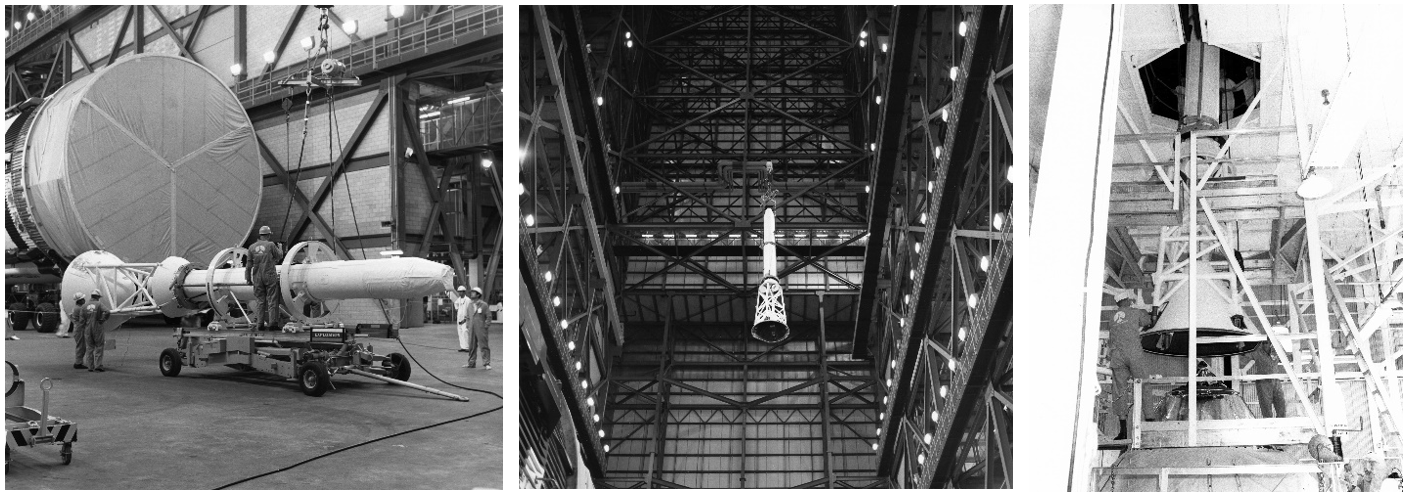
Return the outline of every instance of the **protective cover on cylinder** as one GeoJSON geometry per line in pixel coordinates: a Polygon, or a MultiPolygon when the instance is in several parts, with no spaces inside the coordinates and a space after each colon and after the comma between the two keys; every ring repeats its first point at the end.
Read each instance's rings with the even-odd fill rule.
{"type": "MultiPolygon", "coordinates": [[[[1227,276],[1227,273],[1218,273],[1208,262],[1199,262],[1196,325],[1199,337],[1210,337],[1252,335],[1247,326],[1247,319],[1240,304],[1239,295],[1235,294],[1226,279],[1209,279],[1218,275],[1227,276]]],[[[1162,304],[1160,315],[1151,329],[1140,335],[1141,347],[1147,352],[1161,355],[1188,356],[1188,334],[1189,286],[1185,285],[1173,292],[1168,301],[1162,304]],[[1166,336],[1162,342],[1161,335],[1166,336]]],[[[1235,355],[1252,351],[1261,341],[1241,341],[1229,343],[1198,344],[1198,357],[1235,355]]]]}
{"type": "Polygon", "coordinates": [[[103,249],[128,262],[158,262],[170,255],[200,261],[223,248],[239,244],[252,228],[262,193],[262,165],[253,128],[239,100],[212,72],[188,59],[154,54],[143,54],[124,58],[62,88],[42,106],[29,133],[24,172],[29,217],[35,220],[46,246],[69,258],[90,250],[103,249]]]}

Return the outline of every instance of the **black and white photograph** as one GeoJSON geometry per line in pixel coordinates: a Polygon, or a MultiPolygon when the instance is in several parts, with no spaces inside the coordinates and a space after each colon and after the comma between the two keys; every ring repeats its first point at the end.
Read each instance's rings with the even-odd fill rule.
{"type": "Polygon", "coordinates": [[[1050,451],[1033,459],[1060,464],[1030,470],[1039,490],[1249,492],[1253,491],[1402,492],[1404,180],[1403,12],[1400,6],[1314,4],[1310,5],[1034,5],[1029,7],[1031,224],[1021,301],[1032,314],[1023,325],[1048,361],[1042,373],[1050,390],[1037,394],[1050,451]]]}
{"type": "Polygon", "coordinates": [[[523,6],[519,8],[519,415],[519,488],[1013,488],[1012,242],[1013,14],[1012,6],[673,6],[523,6]]]}
{"type": "Polygon", "coordinates": [[[5,101],[6,489],[499,489],[503,487],[503,54],[504,6],[322,5],[145,6],[6,5],[5,11],[5,101]]]}

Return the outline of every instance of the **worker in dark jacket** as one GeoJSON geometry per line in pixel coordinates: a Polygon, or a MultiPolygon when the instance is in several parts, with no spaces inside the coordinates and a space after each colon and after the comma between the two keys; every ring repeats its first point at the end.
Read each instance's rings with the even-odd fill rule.
{"type": "Polygon", "coordinates": [[[90,294],[91,300],[85,304],[83,309],[85,325],[85,337],[87,341],[87,350],[85,358],[89,372],[104,372],[103,361],[103,356],[105,345],[105,339],[104,324],[110,315],[108,308],[102,302],[102,294],[96,289],[90,294]]]}
{"type": "Polygon", "coordinates": [[[1145,354],[1141,346],[1139,336],[1141,331],[1153,325],[1152,317],[1145,310],[1134,307],[1134,292],[1123,291],[1116,297],[1118,308],[1110,320],[1109,335],[1110,366],[1114,379],[1114,404],[1113,411],[1120,421],[1120,432],[1116,439],[1121,440],[1127,438],[1128,421],[1133,403],[1133,387],[1129,378],[1142,379],[1149,377],[1148,370],[1143,358],[1145,354]]]}
{"type": "Polygon", "coordinates": [[[278,308],[281,301],[279,282],[278,265],[284,260],[284,252],[270,240],[271,228],[263,225],[259,230],[259,240],[249,247],[249,261],[245,269],[245,281],[252,285],[257,303],[255,315],[258,322],[257,326],[260,331],[280,329],[278,308]]]}
{"type": "MultiPolygon", "coordinates": [[[[1264,418],[1281,418],[1286,417],[1286,404],[1281,380],[1275,379],[1260,379],[1255,381],[1255,386],[1259,403],[1259,410],[1264,418]]],[[[1260,375],[1283,374],[1282,364],[1277,360],[1271,341],[1276,340],[1271,339],[1262,343],[1248,354],[1253,363],[1249,374],[1260,375]]]]}
{"type": "Polygon", "coordinates": [[[69,315],[73,333],[72,335],[75,339],[75,361],[73,365],[74,369],[86,369],[85,360],[87,349],[87,317],[85,305],[86,301],[84,296],[79,292],[74,295],[75,306],[73,310],[69,315]]]}

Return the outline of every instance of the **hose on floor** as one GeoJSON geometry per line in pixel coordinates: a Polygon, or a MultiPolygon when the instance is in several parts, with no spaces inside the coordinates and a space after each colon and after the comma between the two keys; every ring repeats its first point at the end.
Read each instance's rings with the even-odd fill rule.
{"type": "Polygon", "coordinates": [[[396,339],[401,346],[403,350],[410,359],[427,374],[441,383],[464,390],[482,393],[490,395],[502,400],[504,398],[500,394],[485,390],[472,388],[448,382],[437,376],[432,372],[424,367],[409,350],[398,335],[396,339]]]}
{"type": "Polygon", "coordinates": [[[279,469],[252,476],[217,487],[213,490],[223,490],[250,481],[291,470],[302,465],[349,450],[392,438],[445,425],[475,418],[502,410],[503,405],[489,410],[436,423],[387,435],[322,454],[279,469]]]}
{"type": "MultiPolygon", "coordinates": [[[[366,441],[319,455],[282,468],[246,478],[217,487],[215,490],[223,490],[236,485],[291,470],[297,467],[338,453],[392,438],[457,422],[469,420],[487,414],[502,410],[503,406],[470,415],[403,431],[366,441]]],[[[491,391],[467,387],[446,381],[424,367],[409,350],[399,337],[395,338],[409,358],[428,375],[440,382],[453,387],[468,391],[486,394],[502,400],[502,395],[491,391]]]]}

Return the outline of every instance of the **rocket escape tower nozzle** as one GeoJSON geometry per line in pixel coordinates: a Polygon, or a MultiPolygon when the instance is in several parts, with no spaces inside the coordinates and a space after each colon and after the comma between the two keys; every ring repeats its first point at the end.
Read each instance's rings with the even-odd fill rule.
{"type": "Polygon", "coordinates": [[[763,254],[763,276],[758,288],[758,295],[754,324],[751,330],[752,336],[760,341],[771,344],[779,343],[790,337],[783,297],[783,290],[777,276],[776,235],[775,207],[777,194],[772,185],[772,162],[767,162],[765,168],[765,187],[761,202],[764,207],[763,254]]]}

